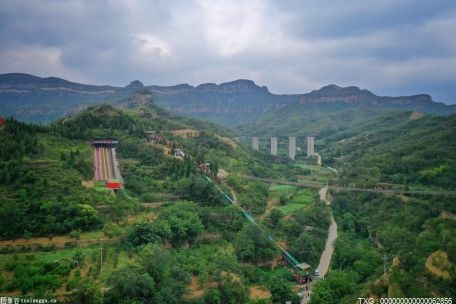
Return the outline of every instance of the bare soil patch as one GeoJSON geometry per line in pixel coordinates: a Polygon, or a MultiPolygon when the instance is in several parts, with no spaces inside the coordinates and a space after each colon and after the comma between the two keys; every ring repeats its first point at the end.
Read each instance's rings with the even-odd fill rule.
{"type": "Polygon", "coordinates": [[[426,268],[434,275],[437,277],[445,279],[449,279],[451,277],[450,272],[452,268],[452,263],[448,260],[448,256],[446,252],[438,250],[431,254],[428,258],[425,263],[426,268]]]}
{"type": "Polygon", "coordinates": [[[255,285],[250,287],[250,299],[266,299],[271,298],[271,294],[269,290],[264,286],[259,285],[255,285]]]}

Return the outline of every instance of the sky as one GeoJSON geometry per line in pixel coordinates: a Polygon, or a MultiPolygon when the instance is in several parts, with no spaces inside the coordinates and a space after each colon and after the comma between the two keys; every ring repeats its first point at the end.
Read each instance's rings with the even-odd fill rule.
{"type": "Polygon", "coordinates": [[[134,80],[139,80],[146,85],[161,85],[219,83],[248,78],[278,94],[306,93],[328,84],[343,86],[357,86],[383,96],[399,96],[425,93],[431,95],[435,101],[456,105],[456,1],[452,0],[202,0],[39,0],[0,0],[0,73],[22,72],[42,77],[59,77],[75,82],[102,85],[124,86],[134,80]]]}

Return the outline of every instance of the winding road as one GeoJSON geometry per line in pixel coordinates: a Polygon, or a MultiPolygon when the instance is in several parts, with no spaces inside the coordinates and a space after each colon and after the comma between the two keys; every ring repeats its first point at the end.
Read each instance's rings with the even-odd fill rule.
{"type": "MultiPolygon", "coordinates": [[[[321,254],[319,263],[318,267],[319,275],[320,279],[323,279],[328,271],[334,249],[334,242],[337,237],[337,224],[334,219],[331,213],[331,222],[328,231],[328,236],[326,241],[325,248],[321,254]]],[[[311,298],[312,288],[312,284],[302,293],[301,304],[305,304],[309,302],[311,298]]],[[[319,192],[320,196],[320,200],[325,202],[329,206],[331,202],[327,198],[327,194],[328,186],[324,186],[326,187],[321,188],[319,192]]]]}

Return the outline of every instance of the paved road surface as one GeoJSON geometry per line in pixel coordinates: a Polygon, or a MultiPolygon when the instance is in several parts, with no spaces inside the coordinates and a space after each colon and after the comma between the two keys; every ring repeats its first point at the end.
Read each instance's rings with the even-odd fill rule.
{"type": "Polygon", "coordinates": [[[337,225],[333,217],[331,215],[331,223],[329,227],[328,233],[328,237],[326,243],[325,248],[320,258],[319,266],[318,267],[319,273],[321,278],[324,278],[329,268],[330,263],[334,248],[334,241],[336,240],[337,236],[337,225]]]}
{"type": "MultiPolygon", "coordinates": [[[[331,222],[328,231],[328,237],[325,246],[325,248],[321,256],[318,268],[321,278],[324,278],[325,274],[327,273],[333,252],[334,248],[334,244],[333,244],[337,237],[337,224],[331,214],[331,222]]],[[[327,198],[327,194],[328,186],[326,186],[319,190],[320,199],[328,205],[331,203],[327,198]]]]}
{"type": "MultiPolygon", "coordinates": [[[[337,224],[331,214],[331,222],[328,231],[328,237],[326,241],[325,248],[320,257],[320,260],[318,268],[320,276],[320,278],[324,278],[326,274],[329,269],[329,267],[334,249],[334,242],[337,237],[337,224]]],[[[304,304],[308,303],[310,301],[312,290],[312,284],[302,291],[302,298],[301,303],[304,304]]],[[[327,194],[328,186],[324,186],[326,187],[321,188],[319,192],[321,200],[325,202],[328,206],[331,202],[327,198],[327,194]]]]}

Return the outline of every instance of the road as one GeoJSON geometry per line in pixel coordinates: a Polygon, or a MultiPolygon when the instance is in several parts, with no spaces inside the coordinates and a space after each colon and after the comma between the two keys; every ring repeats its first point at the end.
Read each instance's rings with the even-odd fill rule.
{"type": "Polygon", "coordinates": [[[315,153],[313,154],[317,156],[317,163],[320,167],[322,164],[322,160],[321,156],[317,153],[315,153]]]}
{"type": "MultiPolygon", "coordinates": [[[[436,190],[437,191],[429,190],[397,190],[387,189],[367,188],[345,187],[328,185],[328,189],[339,191],[365,192],[369,192],[389,194],[403,194],[426,195],[450,195],[448,196],[456,195],[456,191],[452,191],[436,190]]],[[[248,179],[259,180],[272,183],[281,184],[292,185],[300,187],[320,188],[325,186],[325,183],[319,182],[293,182],[284,180],[280,180],[268,178],[262,178],[246,175],[242,176],[248,179]]]]}
{"type": "MultiPolygon", "coordinates": [[[[328,231],[328,237],[325,246],[325,248],[321,256],[318,268],[321,279],[322,277],[323,279],[329,268],[330,263],[334,248],[334,242],[337,237],[337,225],[331,213],[331,222],[328,231]]],[[[319,190],[320,200],[325,202],[329,206],[331,203],[327,198],[328,185],[319,190]]]]}
{"type": "Polygon", "coordinates": [[[332,215],[331,218],[331,223],[328,230],[328,237],[325,246],[325,248],[321,255],[319,264],[318,268],[320,276],[320,278],[324,278],[329,268],[330,263],[334,249],[334,241],[336,240],[337,236],[337,224],[334,219],[332,215]]]}
{"type": "MultiPolygon", "coordinates": [[[[337,237],[337,224],[331,214],[331,222],[328,231],[328,236],[326,241],[325,248],[321,254],[319,263],[318,267],[320,278],[323,279],[328,271],[334,249],[334,242],[337,237]]],[[[311,298],[312,288],[313,285],[311,285],[301,293],[303,296],[300,303],[305,304],[309,302],[311,298]]],[[[329,206],[331,202],[327,198],[328,185],[324,187],[319,190],[320,200],[325,202],[329,206]]]]}

